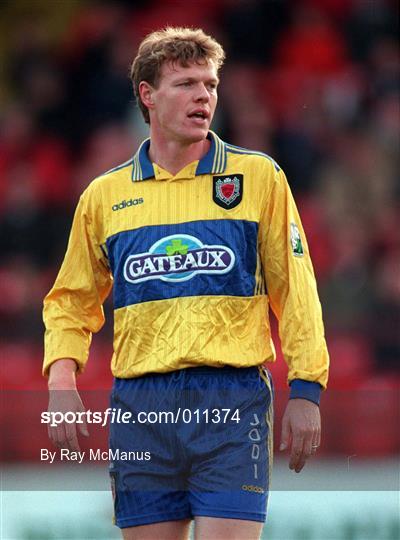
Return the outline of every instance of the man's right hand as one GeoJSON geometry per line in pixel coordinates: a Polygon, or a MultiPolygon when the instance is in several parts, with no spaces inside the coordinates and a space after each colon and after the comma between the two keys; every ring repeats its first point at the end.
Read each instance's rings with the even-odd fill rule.
{"type": "MultiPolygon", "coordinates": [[[[72,359],[60,359],[51,365],[49,376],[49,398],[48,413],[58,412],[64,415],[69,412],[75,413],[84,413],[85,409],[78,392],[76,388],[76,380],[75,375],[77,368],[76,362],[72,359]]],[[[85,436],[89,436],[85,415],[81,414],[82,423],[68,423],[64,421],[56,426],[49,425],[48,430],[48,434],[51,441],[59,448],[65,448],[74,451],[80,451],[77,434],[76,426],[78,426],[80,433],[85,436]]]]}

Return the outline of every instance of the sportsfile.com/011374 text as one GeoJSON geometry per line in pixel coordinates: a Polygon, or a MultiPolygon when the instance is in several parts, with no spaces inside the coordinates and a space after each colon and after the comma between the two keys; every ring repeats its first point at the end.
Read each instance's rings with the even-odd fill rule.
{"type": "Polygon", "coordinates": [[[48,424],[53,427],[65,423],[69,424],[76,423],[82,423],[97,424],[103,426],[114,423],[165,424],[175,424],[182,422],[187,424],[192,423],[213,423],[215,424],[233,422],[240,423],[240,414],[239,409],[221,408],[203,409],[197,409],[193,410],[179,407],[174,411],[141,411],[134,413],[116,408],[109,408],[103,411],[92,411],[90,410],[77,412],[71,411],[64,412],[54,411],[46,411],[41,413],[41,424],[48,424]]]}

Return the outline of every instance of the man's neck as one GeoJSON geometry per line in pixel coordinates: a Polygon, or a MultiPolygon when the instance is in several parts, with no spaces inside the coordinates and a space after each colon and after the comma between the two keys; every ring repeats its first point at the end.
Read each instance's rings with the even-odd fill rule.
{"type": "Polygon", "coordinates": [[[210,141],[206,139],[190,144],[185,144],[175,140],[166,140],[156,136],[151,132],[151,140],[149,150],[149,159],[173,175],[177,174],[181,170],[190,163],[194,161],[199,160],[206,154],[210,147],[210,141]]]}

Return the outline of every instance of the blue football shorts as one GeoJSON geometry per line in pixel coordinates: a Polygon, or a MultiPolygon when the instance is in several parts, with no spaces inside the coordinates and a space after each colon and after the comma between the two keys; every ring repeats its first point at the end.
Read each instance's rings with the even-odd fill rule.
{"type": "Polygon", "coordinates": [[[199,367],[184,369],[164,374],[151,374],[135,379],[115,379],[111,399],[111,408],[117,410],[121,421],[110,424],[110,471],[114,500],[114,522],[121,528],[204,516],[265,522],[272,460],[273,388],[269,372],[261,367],[242,368],[226,367],[219,368],[199,367]]]}

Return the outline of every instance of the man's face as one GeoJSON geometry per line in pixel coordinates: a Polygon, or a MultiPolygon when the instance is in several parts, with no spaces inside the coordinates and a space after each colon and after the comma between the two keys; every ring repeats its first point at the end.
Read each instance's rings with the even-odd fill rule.
{"type": "Polygon", "coordinates": [[[188,67],[183,67],[177,63],[167,63],[162,66],[158,87],[152,90],[152,98],[154,106],[149,110],[152,131],[170,140],[178,141],[185,144],[189,144],[203,140],[207,135],[215,110],[217,102],[217,92],[218,78],[216,69],[213,63],[203,64],[190,63],[188,67]]]}

